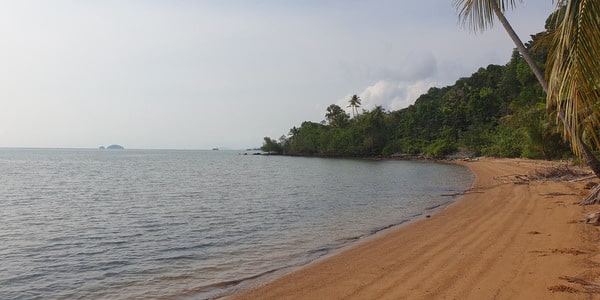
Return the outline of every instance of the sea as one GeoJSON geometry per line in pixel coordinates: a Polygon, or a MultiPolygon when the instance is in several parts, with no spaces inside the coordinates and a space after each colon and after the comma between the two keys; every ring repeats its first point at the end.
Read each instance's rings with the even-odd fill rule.
{"type": "Polygon", "coordinates": [[[469,188],[474,177],[464,166],[429,162],[293,157],[257,155],[244,151],[52,149],[6,149],[0,149],[0,299],[215,299],[264,282],[318,259],[349,247],[381,231],[426,216],[455,200],[459,194],[469,188]]]}

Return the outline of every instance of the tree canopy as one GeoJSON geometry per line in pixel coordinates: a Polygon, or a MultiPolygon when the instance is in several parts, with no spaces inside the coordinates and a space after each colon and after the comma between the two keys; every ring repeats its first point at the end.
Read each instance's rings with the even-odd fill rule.
{"type": "MultiPolygon", "coordinates": [[[[459,149],[468,150],[476,154],[501,157],[560,158],[573,155],[568,146],[561,138],[556,120],[546,113],[546,94],[521,54],[515,49],[507,65],[491,65],[481,68],[468,77],[458,79],[452,86],[434,87],[416,99],[415,103],[406,108],[395,111],[386,111],[381,105],[369,110],[363,109],[361,114],[356,114],[352,118],[338,106],[334,104],[327,107],[325,115],[327,122],[304,121],[298,128],[294,127],[287,136],[279,141],[282,153],[292,155],[345,156],[387,156],[397,154],[423,155],[430,157],[440,157],[454,152],[459,149]]],[[[549,31],[532,36],[533,40],[525,45],[536,63],[544,68],[548,54],[548,47],[531,47],[540,39],[547,36],[549,31]]],[[[349,102],[353,112],[356,107],[351,105],[355,94],[349,102]]],[[[506,1],[507,6],[513,5],[511,1],[506,1]]]]}

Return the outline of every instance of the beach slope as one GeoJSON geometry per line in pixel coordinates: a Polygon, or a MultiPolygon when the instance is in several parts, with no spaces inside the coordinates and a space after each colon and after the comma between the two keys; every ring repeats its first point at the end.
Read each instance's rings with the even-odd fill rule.
{"type": "Polygon", "coordinates": [[[541,180],[526,182],[519,180],[520,176],[561,163],[520,160],[506,160],[485,159],[475,162],[464,163],[477,175],[474,186],[463,198],[435,215],[391,231],[355,246],[343,252],[311,264],[269,283],[233,296],[232,299],[600,299],[600,288],[588,283],[600,282],[599,228],[581,223],[585,212],[600,210],[599,206],[583,207],[572,204],[585,194],[583,187],[586,181],[572,182],[541,180]]]}

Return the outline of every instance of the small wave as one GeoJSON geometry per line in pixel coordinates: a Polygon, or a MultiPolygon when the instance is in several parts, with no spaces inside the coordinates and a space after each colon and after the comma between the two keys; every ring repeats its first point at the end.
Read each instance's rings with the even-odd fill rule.
{"type": "Polygon", "coordinates": [[[25,274],[7,278],[6,280],[0,281],[1,286],[10,286],[14,284],[25,282],[28,282],[37,278],[41,278],[45,275],[41,273],[32,273],[28,274],[25,274]]]}
{"type": "Polygon", "coordinates": [[[450,201],[447,201],[443,202],[439,204],[433,206],[427,207],[425,209],[426,211],[433,210],[446,205],[452,202],[450,201]]]}
{"type": "Polygon", "coordinates": [[[222,297],[226,295],[226,290],[234,287],[239,285],[244,282],[251,281],[276,273],[286,268],[276,268],[258,274],[236,279],[223,281],[201,286],[190,289],[179,295],[175,298],[185,297],[189,297],[201,295],[205,295],[212,294],[212,296],[207,296],[206,300],[207,299],[216,299],[222,297]]]}
{"type": "Polygon", "coordinates": [[[143,233],[137,233],[133,234],[127,235],[128,234],[122,235],[117,236],[120,238],[131,238],[143,236],[143,233]]]}
{"type": "Polygon", "coordinates": [[[337,241],[342,243],[346,243],[353,242],[362,238],[363,238],[362,234],[361,236],[355,236],[344,238],[338,239],[337,241]]]}
{"type": "Polygon", "coordinates": [[[111,251],[112,250],[108,248],[102,249],[97,249],[97,247],[92,248],[97,250],[85,251],[84,251],[77,253],[76,254],[76,255],[85,256],[93,256],[107,253],[111,251]]]}
{"type": "Polygon", "coordinates": [[[213,246],[215,246],[215,243],[211,242],[207,242],[209,243],[204,243],[196,245],[190,246],[181,247],[169,248],[159,250],[159,252],[175,252],[190,251],[197,250],[213,246]]]}
{"type": "Polygon", "coordinates": [[[315,256],[319,257],[323,256],[327,254],[332,250],[336,248],[336,247],[331,246],[329,247],[325,246],[327,247],[323,247],[312,250],[307,251],[307,255],[310,256],[315,256]]]}
{"type": "Polygon", "coordinates": [[[189,279],[193,278],[195,277],[191,274],[182,274],[178,275],[172,275],[162,276],[157,280],[164,281],[173,281],[189,279]]]}
{"type": "MultiPolygon", "coordinates": [[[[399,222],[376,228],[370,231],[371,236],[372,235],[385,230],[393,227],[398,226],[405,223],[409,221],[411,219],[404,219],[400,221],[399,222]]],[[[419,215],[421,215],[420,213],[419,215]]]]}
{"type": "Polygon", "coordinates": [[[210,232],[211,229],[209,228],[197,228],[190,230],[190,232],[195,233],[201,233],[210,232]]]}
{"type": "Polygon", "coordinates": [[[40,253],[47,253],[50,251],[57,251],[81,247],[85,245],[85,243],[79,242],[74,242],[70,243],[57,243],[39,246],[28,249],[30,253],[26,256],[36,256],[40,253]]]}
{"type": "Polygon", "coordinates": [[[109,241],[106,241],[100,242],[100,245],[107,246],[112,246],[125,244],[129,243],[128,241],[124,240],[113,240],[109,241]]]}
{"type": "Polygon", "coordinates": [[[82,265],[78,266],[79,270],[82,271],[107,271],[112,270],[116,268],[120,268],[128,266],[132,264],[133,263],[132,261],[118,260],[113,260],[111,261],[100,261],[94,264],[84,265],[82,265]]]}
{"type": "Polygon", "coordinates": [[[184,254],[182,255],[176,255],[157,258],[156,261],[160,261],[163,262],[165,261],[173,263],[184,260],[191,261],[198,259],[199,255],[195,254],[184,254]]]}

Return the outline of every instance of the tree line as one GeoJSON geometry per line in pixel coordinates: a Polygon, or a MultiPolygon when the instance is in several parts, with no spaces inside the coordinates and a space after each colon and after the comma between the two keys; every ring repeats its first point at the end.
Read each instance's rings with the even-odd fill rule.
{"type": "MultiPolygon", "coordinates": [[[[372,156],[400,154],[421,154],[431,157],[440,157],[462,148],[470,150],[477,154],[502,157],[559,158],[572,155],[571,148],[589,162],[589,145],[597,146],[598,105],[598,92],[595,68],[598,64],[594,56],[584,55],[598,50],[598,20],[585,15],[600,11],[598,1],[558,1],[558,10],[546,21],[546,30],[532,37],[532,41],[523,45],[516,35],[511,35],[517,46],[509,62],[505,66],[492,65],[480,69],[469,77],[459,79],[454,85],[441,88],[432,88],[417,99],[413,105],[398,111],[387,111],[380,106],[358,113],[360,99],[355,95],[349,102],[353,112],[352,117],[334,103],[327,108],[324,122],[305,122],[277,140],[266,138],[262,150],[290,155],[351,156],[372,156]],[[588,47],[577,52],[584,57],[572,59],[561,49],[565,44],[569,47],[588,47]],[[573,65],[573,62],[585,61],[586,57],[592,59],[585,65],[573,65]],[[584,45],[577,45],[579,35],[586,37],[584,45]],[[561,132],[571,143],[565,143],[561,137],[561,132]],[[571,80],[577,76],[583,77],[579,81],[571,80]],[[546,71],[549,83],[542,74],[546,71]]],[[[470,28],[483,31],[492,25],[494,17],[498,18],[510,34],[512,30],[503,15],[506,9],[514,6],[514,1],[480,0],[474,1],[454,0],[459,16],[470,28]]]]}
{"type": "MultiPolygon", "coordinates": [[[[353,117],[335,103],[327,107],[322,122],[305,121],[298,127],[293,127],[288,134],[276,140],[266,136],[261,150],[288,155],[343,156],[359,157],[378,156],[388,156],[396,154],[422,155],[429,157],[443,157],[461,148],[470,150],[476,155],[504,157],[522,157],[551,159],[571,156],[571,152],[560,136],[557,124],[546,114],[544,91],[520,54],[515,50],[509,62],[504,66],[490,65],[475,72],[470,77],[460,78],[455,84],[441,88],[434,87],[417,99],[413,105],[397,111],[388,111],[380,106],[358,113],[360,98],[355,95],[348,102],[353,112],[353,117]]],[[[536,62],[543,66],[547,56],[547,49],[539,47],[532,50],[536,62]]],[[[542,34],[534,36],[529,48],[542,34]]]]}

